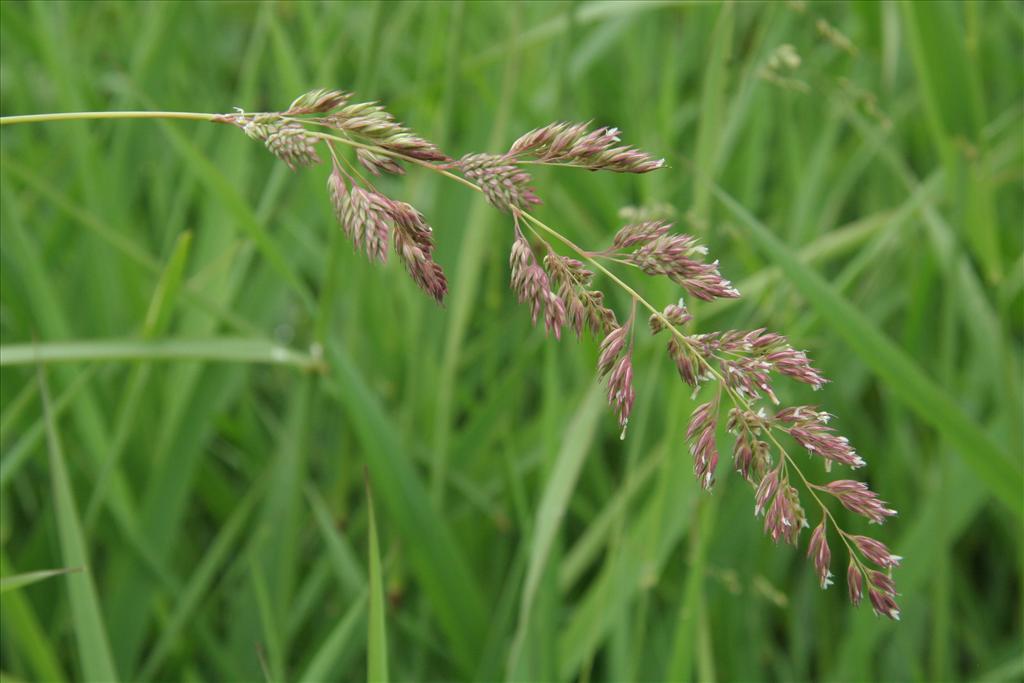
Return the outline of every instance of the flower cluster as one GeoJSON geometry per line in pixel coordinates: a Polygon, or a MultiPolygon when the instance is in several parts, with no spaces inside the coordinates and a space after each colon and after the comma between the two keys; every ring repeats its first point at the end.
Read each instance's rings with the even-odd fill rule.
{"type": "Polygon", "coordinates": [[[293,170],[297,167],[312,166],[321,163],[315,149],[318,139],[308,133],[304,127],[298,124],[291,123],[275,124],[268,129],[265,141],[266,148],[284,162],[293,170]]]}
{"type": "Polygon", "coordinates": [[[416,135],[398,121],[379,104],[374,102],[347,104],[317,120],[321,125],[365,139],[384,150],[410,158],[426,161],[444,161],[448,159],[434,144],[416,135]]]}
{"type": "Polygon", "coordinates": [[[536,324],[540,311],[544,309],[545,330],[559,338],[566,319],[566,312],[563,299],[551,290],[551,282],[547,273],[538,263],[532,249],[517,224],[515,228],[515,237],[510,255],[511,285],[520,303],[528,302],[531,307],[531,319],[536,324]]]}
{"type": "Polygon", "coordinates": [[[886,507],[886,503],[878,498],[877,494],[870,490],[866,484],[860,481],[852,480],[835,480],[817,489],[833,495],[847,509],[868,519],[871,523],[882,524],[887,517],[896,515],[896,511],[886,507]]]}
{"type": "Polygon", "coordinates": [[[800,495],[790,476],[795,472],[822,512],[821,520],[812,533],[807,550],[822,588],[831,584],[831,554],[827,530],[831,524],[850,553],[851,568],[847,573],[851,602],[860,602],[863,580],[867,576],[869,596],[876,612],[897,619],[894,583],[886,572],[898,566],[900,559],[874,538],[849,533],[838,526],[819,493],[830,494],[848,509],[878,524],[896,513],[862,482],[841,479],[820,486],[809,482],[780,440],[785,435],[828,469],[837,464],[855,469],[866,464],[847,441],[828,424],[833,416],[812,406],[785,407],[768,412],[758,401],[779,402],[772,385],[775,374],[819,388],[827,381],[802,352],[792,348],[783,336],[760,329],[749,332],[734,331],[689,335],[679,328],[691,319],[682,305],[678,303],[651,317],[651,330],[656,334],[667,329],[673,333],[667,349],[683,380],[697,391],[703,381],[718,384],[711,399],[699,405],[691,416],[686,435],[694,461],[694,473],[704,488],[711,488],[719,455],[715,431],[723,395],[732,401],[726,428],[734,436],[732,468],[754,486],[754,516],[763,516],[764,532],[775,542],[797,543],[801,529],[809,526],[800,495]],[[869,569],[868,562],[879,569],[869,569]]]}
{"type": "Polygon", "coordinates": [[[847,438],[837,435],[826,423],[832,418],[828,413],[816,411],[813,407],[800,406],[779,411],[774,418],[780,426],[781,431],[788,433],[792,438],[810,453],[819,456],[825,460],[826,469],[830,469],[833,462],[855,468],[863,467],[867,463],[852,449],[847,438]]]}
{"type": "Polygon", "coordinates": [[[620,141],[618,129],[603,127],[590,131],[588,123],[571,124],[563,122],[548,125],[531,131],[520,137],[510,148],[509,153],[520,158],[531,158],[541,163],[565,165],[595,170],[605,170],[629,173],[646,173],[666,166],[664,159],[655,159],[645,152],[629,146],[614,146],[620,141]]]}
{"type": "Polygon", "coordinates": [[[249,114],[243,112],[221,115],[218,120],[236,125],[249,137],[263,142],[270,151],[292,169],[319,164],[318,145],[327,145],[332,161],[332,168],[327,180],[328,193],[336,217],[346,235],[371,261],[386,262],[390,244],[415,283],[438,303],[442,303],[447,293],[447,280],[441,267],[433,259],[434,242],[432,231],[421,213],[407,203],[394,200],[381,193],[338,153],[334,146],[336,142],[353,145],[357,162],[376,177],[382,173],[404,174],[399,158],[427,161],[445,161],[449,159],[436,146],[414,134],[376,103],[350,103],[351,94],[335,90],[319,89],[296,98],[284,112],[249,114]],[[312,131],[310,125],[333,129],[346,137],[312,131]]]}
{"type": "Polygon", "coordinates": [[[692,235],[670,233],[671,223],[660,221],[647,221],[623,226],[615,236],[612,247],[601,253],[605,256],[614,256],[641,269],[649,275],[665,275],[696,298],[707,301],[719,298],[738,298],[740,293],[719,273],[718,262],[705,263],[702,258],[707,255],[707,247],[700,245],[692,235]]]}
{"type": "Polygon", "coordinates": [[[567,313],[567,321],[579,339],[585,329],[589,329],[594,336],[606,333],[613,329],[617,324],[615,313],[605,305],[603,292],[592,288],[593,272],[587,269],[581,261],[560,255],[550,249],[544,259],[544,265],[557,289],[558,296],[564,302],[567,313]]]}
{"type": "Polygon", "coordinates": [[[510,155],[468,154],[461,158],[458,165],[465,177],[476,183],[483,191],[488,202],[497,208],[508,213],[515,209],[527,209],[534,204],[539,204],[540,200],[529,186],[531,179],[530,175],[520,168],[510,155]]]}
{"type": "Polygon", "coordinates": [[[378,177],[382,173],[386,173],[394,175],[404,175],[405,170],[394,158],[380,154],[364,148],[356,148],[355,153],[356,157],[360,164],[374,175],[378,177]]]}
{"type": "Polygon", "coordinates": [[[694,473],[703,488],[710,489],[714,483],[714,475],[719,458],[715,437],[720,399],[720,395],[716,395],[714,399],[698,406],[692,414],[686,433],[686,438],[690,443],[690,448],[694,461],[694,473]]]}
{"type": "Polygon", "coordinates": [[[825,501],[834,497],[842,507],[879,525],[896,513],[862,482],[845,478],[818,485],[807,478],[783,442],[794,444],[830,471],[834,465],[857,469],[866,465],[848,441],[829,425],[832,416],[812,406],[781,407],[775,382],[782,377],[820,390],[827,381],[803,351],[793,348],[784,336],[763,329],[698,333],[687,329],[693,319],[683,298],[659,311],[609,270],[617,265],[629,266],[648,275],[668,277],[687,296],[706,301],[740,296],[694,236],[672,232],[671,207],[652,212],[633,210],[606,250],[584,251],[527,211],[539,202],[526,164],[562,165],[597,171],[645,173],[664,167],[664,161],[620,143],[618,129],[557,122],[522,135],[505,154],[467,154],[456,162],[402,125],[378,103],[352,103],[350,93],[320,89],[298,97],[283,113],[225,114],[217,119],[237,126],[292,168],[320,163],[317,147],[325,144],[333,161],[327,188],[336,217],[347,237],[373,261],[386,262],[391,245],[416,284],[441,303],[448,287],[442,268],[433,260],[434,236],[423,215],[410,205],[385,196],[357,171],[356,163],[373,175],[404,173],[403,162],[424,166],[477,188],[493,206],[512,215],[511,288],[520,302],[528,304],[534,325],[543,317],[545,330],[559,339],[566,325],[581,337],[585,329],[601,339],[597,370],[624,435],[634,407],[633,366],[636,308],[648,308],[651,335],[667,335],[666,350],[681,379],[694,392],[711,391],[692,413],[685,434],[697,480],[704,489],[713,489],[720,457],[718,430],[724,411],[726,431],[732,436],[732,468],[752,487],[755,516],[763,517],[764,532],[775,542],[798,543],[801,530],[810,526],[797,486],[810,495],[822,515],[809,537],[807,553],[822,589],[832,584],[830,534],[839,538],[848,551],[847,586],[851,603],[860,604],[865,588],[875,612],[898,620],[892,571],[902,560],[878,540],[841,529],[825,501]],[[608,277],[632,298],[630,317],[622,325],[594,282],[596,273],[608,277]],[[572,250],[573,257],[559,254],[547,240],[548,235],[572,250]],[[354,149],[355,164],[338,153],[338,144],[354,149]]]}
{"type": "Polygon", "coordinates": [[[536,325],[541,309],[545,311],[545,330],[560,339],[562,327],[568,324],[579,338],[585,329],[589,329],[595,335],[607,333],[617,328],[616,315],[604,302],[604,293],[591,288],[593,273],[580,261],[557,254],[546,244],[548,251],[540,266],[517,218],[514,222],[514,238],[510,256],[511,286],[520,303],[528,302],[531,307],[531,319],[536,325]]]}
{"type": "Polygon", "coordinates": [[[447,281],[440,266],[432,260],[433,244],[432,230],[418,211],[408,204],[393,200],[375,191],[366,189],[354,182],[335,160],[327,185],[336,217],[346,235],[358,249],[364,249],[369,259],[384,263],[387,259],[389,241],[393,240],[395,251],[416,283],[439,303],[443,302],[447,289],[447,281]]]}
{"type": "Polygon", "coordinates": [[[292,119],[299,118],[302,123],[310,123],[332,129],[371,143],[383,151],[410,158],[428,161],[444,161],[448,159],[434,144],[420,137],[399,122],[377,102],[364,102],[350,103],[352,94],[335,90],[320,89],[305,94],[296,99],[280,116],[292,119]]]}
{"type": "Polygon", "coordinates": [[[644,173],[663,167],[664,160],[656,160],[640,150],[626,146],[614,146],[620,141],[617,129],[604,127],[593,130],[585,123],[557,123],[531,131],[517,140],[506,154],[469,154],[461,158],[456,166],[482,190],[489,203],[503,211],[525,210],[541,201],[530,186],[532,178],[522,165],[529,163],[572,166],[592,170],[606,170],[630,173],[644,173]]]}
{"type": "Polygon", "coordinates": [[[659,314],[651,315],[651,331],[656,334],[670,324],[675,333],[669,339],[667,346],[668,354],[675,364],[682,380],[696,390],[702,382],[715,380],[716,376],[708,372],[714,362],[721,368],[721,380],[730,390],[752,400],[766,397],[777,404],[778,400],[772,387],[770,375],[771,371],[809,385],[816,390],[821,388],[827,380],[811,365],[805,353],[792,348],[784,337],[761,328],[748,332],[730,331],[688,335],[680,331],[679,327],[691,319],[682,302],[668,306],[659,314]]]}
{"type": "Polygon", "coordinates": [[[605,337],[600,346],[598,365],[599,376],[607,380],[608,400],[617,414],[622,431],[621,438],[625,438],[625,433],[635,398],[635,392],[632,385],[632,351],[633,343],[631,332],[634,316],[632,314],[625,324],[615,328],[605,337]]]}
{"type": "Polygon", "coordinates": [[[422,214],[409,204],[401,202],[392,202],[391,216],[395,227],[394,236],[395,249],[405,266],[407,271],[420,288],[434,298],[436,302],[442,303],[447,292],[447,281],[442,269],[431,257],[434,247],[432,229],[426,223],[422,214]]]}
{"type": "Polygon", "coordinates": [[[323,89],[318,89],[303,94],[294,100],[283,114],[290,116],[327,113],[335,110],[346,104],[351,97],[350,93],[335,90],[323,89]]]}

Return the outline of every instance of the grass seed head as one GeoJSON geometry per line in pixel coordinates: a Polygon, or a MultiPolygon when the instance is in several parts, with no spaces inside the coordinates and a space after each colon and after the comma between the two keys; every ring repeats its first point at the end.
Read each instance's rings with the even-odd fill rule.
{"type": "Polygon", "coordinates": [[[271,129],[264,142],[267,149],[284,162],[293,170],[301,166],[312,166],[320,163],[320,159],[316,152],[316,145],[320,140],[308,132],[305,127],[297,123],[282,123],[271,129]]]}
{"type": "Polygon", "coordinates": [[[650,155],[635,148],[626,146],[613,146],[620,141],[618,129],[603,127],[588,132],[588,123],[555,123],[530,131],[518,139],[509,150],[511,155],[529,157],[543,163],[565,165],[594,170],[604,170],[628,173],[647,173],[664,167],[665,159],[655,159],[650,155]]]}
{"type": "MultiPolygon", "coordinates": [[[[408,130],[377,102],[352,102],[349,93],[320,89],[301,96],[280,114],[226,114],[216,120],[233,123],[293,168],[319,163],[315,147],[323,141],[331,151],[332,168],[327,181],[330,204],[347,237],[373,261],[385,262],[390,243],[415,283],[440,304],[449,289],[443,270],[433,259],[434,235],[422,214],[409,204],[385,197],[360,175],[354,163],[345,161],[353,176],[344,170],[334,143],[353,145],[357,162],[372,175],[405,173],[401,162],[423,165],[477,187],[492,206],[513,216],[509,283],[519,302],[528,304],[533,324],[543,318],[546,332],[559,338],[565,324],[581,336],[585,328],[602,337],[597,362],[597,374],[606,384],[608,400],[624,435],[634,407],[633,326],[637,301],[650,309],[649,327],[652,334],[668,331],[667,352],[681,379],[696,392],[705,384],[716,384],[714,396],[694,409],[685,432],[697,480],[705,490],[713,487],[719,456],[717,429],[722,399],[732,402],[726,428],[734,436],[732,468],[754,485],[755,515],[763,515],[764,532],[775,542],[796,543],[808,520],[789,475],[795,469],[809,489],[830,494],[848,509],[878,524],[896,513],[862,482],[841,479],[824,485],[810,484],[775,435],[786,435],[829,468],[836,463],[858,469],[865,464],[847,440],[827,424],[832,416],[811,406],[764,408],[781,402],[773,384],[780,376],[820,389],[827,381],[804,352],[793,348],[783,336],[763,329],[684,333],[692,317],[683,298],[658,312],[634,290],[612,274],[604,264],[629,264],[648,276],[668,277],[687,296],[706,301],[739,297],[739,292],[720,273],[719,264],[692,235],[671,232],[673,211],[628,212],[630,223],[620,228],[605,251],[585,251],[526,212],[540,202],[524,165],[534,163],[619,172],[644,173],[664,167],[664,162],[634,148],[620,145],[618,129],[558,122],[526,133],[504,154],[473,153],[453,162],[433,144],[408,130]],[[595,273],[606,274],[632,297],[634,310],[622,325],[595,281],[595,273]],[[542,229],[573,250],[580,260],[560,254],[543,238],[542,229]],[[521,229],[524,224],[532,229],[546,253],[540,262],[521,229]],[[339,135],[310,132],[308,124],[334,129],[339,135]]],[[[866,578],[869,600],[877,613],[899,619],[891,575],[864,568],[864,560],[890,572],[901,560],[878,540],[844,532],[828,517],[851,551],[847,580],[851,603],[861,603],[866,578]]],[[[826,516],[809,537],[808,552],[823,589],[831,582],[826,516]]]]}
{"type": "Polygon", "coordinates": [[[284,114],[293,116],[297,115],[318,114],[328,113],[344,105],[350,98],[352,94],[336,90],[318,89],[306,93],[295,99],[284,114]]]}

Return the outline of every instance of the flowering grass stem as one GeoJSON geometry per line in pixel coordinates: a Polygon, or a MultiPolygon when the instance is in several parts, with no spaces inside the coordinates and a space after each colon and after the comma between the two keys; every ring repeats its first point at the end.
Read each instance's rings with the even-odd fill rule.
{"type": "Polygon", "coordinates": [[[717,432],[723,394],[730,400],[727,428],[735,437],[732,465],[754,490],[755,516],[764,516],[764,531],[773,540],[797,544],[801,528],[809,526],[798,492],[789,481],[792,470],[821,510],[821,520],[812,533],[807,550],[823,588],[831,583],[828,523],[839,535],[850,556],[847,580],[851,602],[860,603],[865,580],[875,613],[899,619],[891,571],[901,560],[877,540],[845,531],[818,493],[829,493],[849,509],[878,524],[895,513],[861,482],[840,479],[823,486],[812,483],[778,437],[785,433],[829,469],[835,464],[856,468],[866,463],[828,424],[831,416],[811,406],[783,407],[770,414],[759,403],[779,404],[769,375],[781,375],[818,389],[828,381],[782,336],[765,330],[688,333],[682,327],[692,319],[683,300],[686,295],[707,301],[740,297],[740,293],[720,274],[718,261],[707,261],[707,248],[691,235],[671,233],[671,224],[660,220],[637,221],[620,228],[609,248],[587,251],[526,209],[540,202],[526,168],[535,165],[641,174],[665,168],[665,162],[635,148],[620,144],[619,129],[557,122],[525,133],[503,154],[466,154],[457,161],[401,124],[377,102],[351,102],[352,94],[334,90],[315,90],[300,96],[282,112],[211,114],[183,112],[85,112],[2,117],[0,124],[92,119],[182,119],[227,123],[236,126],[292,168],[319,164],[318,145],[327,145],[331,166],[327,184],[331,205],[343,231],[373,261],[386,262],[390,245],[418,287],[442,304],[449,288],[442,267],[433,260],[434,234],[423,215],[409,204],[386,197],[358,167],[373,175],[405,173],[403,163],[423,167],[483,194],[488,203],[511,216],[514,228],[510,259],[511,286],[520,302],[529,304],[535,325],[543,314],[544,328],[558,339],[566,325],[581,337],[586,328],[602,338],[597,373],[606,383],[608,400],[625,435],[635,398],[632,357],[638,304],[651,313],[648,322],[652,335],[668,329],[667,353],[695,397],[705,382],[718,384],[711,398],[694,409],[685,434],[694,462],[694,472],[703,489],[712,489],[719,458],[717,432]],[[649,276],[669,278],[685,296],[660,310],[605,264],[629,265],[649,276]],[[630,315],[621,325],[593,282],[594,272],[603,275],[631,298],[630,315]],[[544,246],[543,258],[538,258],[522,227],[544,246]],[[335,144],[354,149],[355,162],[337,151],[335,144]],[[571,250],[574,257],[560,255],[551,242],[571,250]],[[865,559],[885,571],[870,569],[865,559]]]}

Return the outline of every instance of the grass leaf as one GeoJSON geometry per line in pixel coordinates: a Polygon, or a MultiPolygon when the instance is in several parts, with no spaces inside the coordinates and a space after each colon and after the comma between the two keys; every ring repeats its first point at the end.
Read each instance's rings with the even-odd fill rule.
{"type": "Polygon", "coordinates": [[[367,477],[365,487],[369,520],[368,539],[369,573],[369,609],[367,651],[367,679],[369,683],[385,683],[388,679],[388,654],[386,624],[386,608],[377,525],[369,479],[367,477]]]}
{"type": "Polygon", "coordinates": [[[367,604],[367,596],[365,591],[350,607],[342,618],[326,636],[307,667],[298,679],[306,683],[321,683],[338,679],[331,673],[335,668],[335,663],[342,659],[345,650],[352,647],[357,638],[361,621],[365,616],[367,604]]]}
{"type": "Polygon", "coordinates": [[[60,568],[62,569],[43,570],[21,573],[0,578],[0,593],[18,589],[50,578],[70,573],[80,572],[83,568],[60,568]]]}
{"type": "Polygon", "coordinates": [[[450,642],[453,658],[467,671],[474,669],[484,634],[485,614],[482,593],[447,523],[431,506],[426,488],[411,462],[378,397],[369,389],[362,371],[344,349],[335,344],[328,344],[327,350],[334,381],[328,388],[350,417],[349,421],[363,446],[370,478],[395,531],[403,541],[414,571],[440,625],[450,642]]]}
{"type": "Polygon", "coordinates": [[[598,418],[604,411],[603,389],[596,383],[585,396],[572,420],[566,428],[562,443],[538,505],[529,553],[529,557],[520,606],[518,627],[511,649],[508,671],[515,671],[530,620],[538,587],[549,558],[557,534],[560,530],[583,465],[594,439],[598,418]]]}
{"type": "MultiPolygon", "coordinates": [[[[71,606],[72,623],[84,679],[98,681],[117,681],[117,676],[92,575],[87,570],[68,577],[68,588],[71,606]]],[[[46,421],[51,481],[62,557],[68,566],[88,568],[89,564],[86,541],[83,535],[58,430],[52,414],[49,389],[43,368],[38,368],[38,378],[46,421]]]]}
{"type": "Polygon", "coordinates": [[[260,363],[296,366],[305,369],[312,369],[319,366],[319,361],[308,355],[265,340],[227,337],[206,339],[180,339],[170,338],[147,340],[117,339],[82,340],[25,344],[8,344],[0,347],[0,366],[104,361],[117,362],[141,360],[148,361],[170,361],[199,360],[238,363],[260,363]]]}

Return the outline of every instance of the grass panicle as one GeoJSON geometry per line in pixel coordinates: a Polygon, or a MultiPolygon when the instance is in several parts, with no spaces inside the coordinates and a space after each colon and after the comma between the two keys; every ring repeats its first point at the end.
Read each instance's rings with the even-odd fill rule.
{"type": "MultiPolygon", "coordinates": [[[[320,88],[299,96],[282,112],[218,114],[211,119],[236,126],[250,138],[260,141],[292,170],[321,163],[317,148],[324,146],[331,160],[327,196],[344,233],[371,261],[386,262],[390,244],[416,284],[440,304],[449,289],[443,269],[433,258],[435,235],[422,214],[411,205],[386,196],[355,168],[357,163],[377,177],[380,173],[403,174],[400,162],[426,167],[483,193],[489,203],[512,216],[511,286],[520,302],[529,303],[533,324],[543,315],[545,329],[559,339],[567,324],[580,337],[586,328],[602,337],[598,369],[625,439],[635,400],[633,352],[637,306],[650,310],[649,332],[668,335],[667,352],[683,382],[696,393],[705,385],[714,385],[713,398],[696,406],[685,432],[696,478],[704,490],[713,488],[720,458],[717,431],[723,400],[728,401],[728,430],[734,437],[732,468],[750,484],[755,499],[754,514],[763,517],[764,532],[775,542],[798,543],[801,530],[810,525],[796,483],[817,505],[820,520],[811,535],[808,551],[823,589],[830,584],[829,525],[848,551],[851,563],[850,581],[866,576],[870,601],[876,613],[899,619],[891,573],[901,560],[877,540],[849,533],[839,525],[820,493],[878,524],[893,514],[864,483],[840,480],[822,485],[811,483],[782,441],[787,439],[820,461],[827,472],[834,464],[854,469],[866,465],[848,441],[828,424],[832,416],[812,406],[779,407],[773,383],[780,376],[820,389],[827,381],[804,352],[793,348],[783,336],[766,330],[698,332],[688,329],[692,320],[683,297],[660,310],[608,269],[627,265],[651,277],[665,276],[687,295],[705,301],[739,298],[741,292],[721,275],[718,260],[707,262],[708,249],[691,234],[672,232],[672,223],[650,219],[620,227],[606,250],[586,251],[526,210],[540,202],[526,168],[530,164],[558,165],[596,171],[643,174],[664,168],[666,163],[636,148],[620,145],[619,129],[557,122],[528,132],[515,141],[506,154],[468,153],[457,162],[403,125],[379,103],[352,103],[351,93],[320,88]],[[594,271],[604,275],[632,299],[629,318],[619,326],[614,310],[604,305],[605,294],[593,286],[594,271]],[[569,248],[573,257],[560,254],[555,245],[569,248]],[[336,134],[317,133],[320,128],[332,129],[336,134]],[[544,251],[538,260],[533,245],[544,251]]],[[[860,585],[849,584],[851,602],[859,603],[860,585]]]]}

